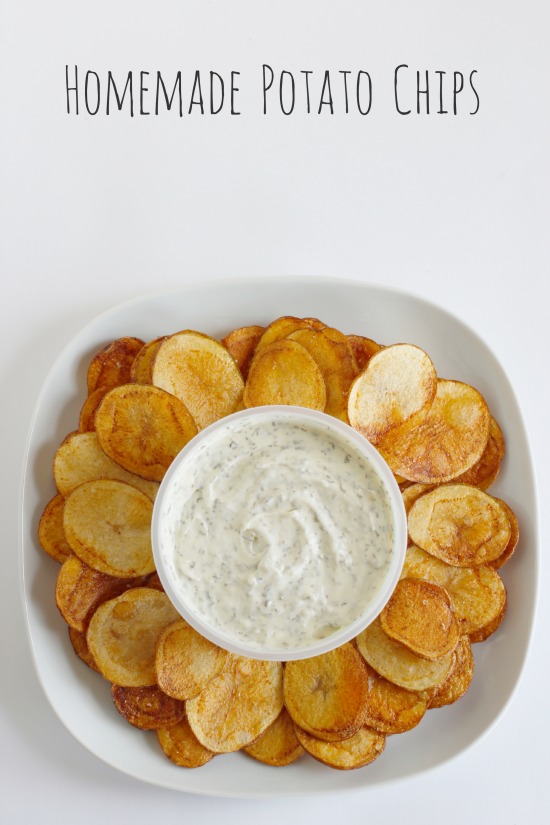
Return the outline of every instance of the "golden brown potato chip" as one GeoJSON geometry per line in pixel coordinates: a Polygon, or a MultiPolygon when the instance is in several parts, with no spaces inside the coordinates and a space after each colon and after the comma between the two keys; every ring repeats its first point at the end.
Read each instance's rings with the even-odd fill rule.
{"type": "Polygon", "coordinates": [[[295,405],[324,411],[326,403],[326,392],[325,383],[320,369],[308,351],[295,341],[287,339],[270,344],[257,351],[251,363],[243,397],[244,404],[246,408],[272,404],[295,405]]]}
{"type": "Polygon", "coordinates": [[[108,388],[100,387],[92,392],[86,399],[81,409],[79,420],[79,432],[93,432],[95,429],[95,415],[98,407],[105,394],[108,392],[108,388]]]}
{"type": "Polygon", "coordinates": [[[359,651],[369,665],[377,671],[383,677],[397,685],[411,691],[423,691],[442,684],[450,672],[453,663],[452,652],[433,662],[419,657],[402,644],[389,638],[383,630],[379,618],[362,631],[356,639],[356,643],[359,651]]]}
{"type": "Polygon", "coordinates": [[[319,319],[314,317],[307,317],[302,319],[303,322],[312,329],[317,330],[322,330],[327,328],[327,325],[319,319]]]}
{"type": "Polygon", "coordinates": [[[63,527],[63,516],[65,499],[60,493],[51,499],[46,506],[40,519],[38,531],[38,537],[40,544],[47,554],[56,561],[62,563],[73,553],[66,539],[63,527]]]}
{"type": "Polygon", "coordinates": [[[411,481],[429,484],[439,484],[452,480],[472,467],[480,458],[487,445],[489,434],[490,413],[480,393],[472,387],[461,382],[439,379],[435,398],[424,419],[415,427],[398,427],[386,433],[377,445],[379,450],[393,471],[411,481]]]}
{"type": "Polygon", "coordinates": [[[89,667],[97,672],[100,672],[89,650],[86,638],[86,634],[69,626],[68,628],[70,641],[74,651],[79,658],[89,667]]]}
{"type": "Polygon", "coordinates": [[[115,388],[107,393],[99,405],[95,420],[95,428],[103,451],[114,461],[128,471],[150,481],[160,482],[176,455],[198,432],[193,418],[183,403],[176,397],[156,387],[143,384],[127,384],[115,388]]]}
{"type": "Polygon", "coordinates": [[[457,478],[453,480],[453,483],[460,483],[467,484],[478,487],[482,490],[486,490],[495,480],[498,474],[503,456],[504,456],[505,445],[502,431],[493,416],[490,416],[489,435],[487,445],[479,460],[468,470],[457,478]]]}
{"type": "Polygon", "coordinates": [[[233,655],[224,671],[213,678],[198,696],[186,702],[187,717],[191,728],[198,740],[208,749],[216,753],[232,752],[249,745],[259,737],[279,715],[283,706],[282,683],[282,663],[255,660],[233,655]]]}
{"type": "Polygon", "coordinates": [[[368,681],[369,687],[366,709],[365,724],[374,729],[388,735],[406,732],[419,724],[427,709],[430,697],[428,691],[416,692],[407,690],[394,684],[381,676],[367,664],[368,681]]]}
{"type": "Polygon", "coordinates": [[[447,679],[440,687],[436,688],[430,702],[429,709],[450,705],[462,697],[468,688],[472,680],[474,672],[474,661],[468,636],[464,635],[461,638],[455,650],[454,654],[456,662],[451,673],[447,679]]]}
{"type": "Polygon", "coordinates": [[[257,344],[262,335],[264,328],[260,326],[246,326],[234,330],[224,337],[221,342],[235,360],[245,380],[248,374],[249,366],[257,344]]]}
{"type": "Polygon", "coordinates": [[[502,553],[490,563],[495,569],[500,569],[510,558],[513,554],[519,541],[519,525],[517,517],[508,504],[503,499],[496,499],[505,510],[510,526],[510,537],[508,542],[502,553]]]}
{"type": "Polygon", "coordinates": [[[111,460],[104,452],[101,447],[96,432],[71,433],[64,441],[57,450],[54,461],[54,477],[57,488],[65,498],[77,487],[86,482],[101,479],[109,479],[121,481],[131,484],[139,489],[153,501],[158,490],[158,483],[145,480],[127,471],[111,460]]]}
{"type": "Polygon", "coordinates": [[[281,712],[277,718],[256,741],[244,749],[245,753],[262,763],[277,767],[291,764],[303,755],[304,751],[297,738],[292,720],[285,708],[281,712]]]}
{"type": "Polygon", "coordinates": [[[450,596],[455,616],[459,624],[461,634],[473,633],[487,626],[499,616],[506,602],[506,590],[499,574],[489,565],[484,565],[474,568],[462,568],[449,565],[415,546],[411,546],[407,550],[402,576],[418,578],[435,583],[444,588],[450,596]]]}
{"type": "Polygon", "coordinates": [[[506,597],[499,613],[482,627],[469,633],[469,639],[472,644],[483,642],[493,634],[499,627],[503,619],[507,609],[507,599],[506,597]]]}
{"type": "MultiPolygon", "coordinates": [[[[437,382],[436,372],[432,362],[428,355],[418,347],[407,344],[397,344],[382,349],[370,358],[366,367],[355,380],[349,393],[348,412],[350,424],[373,443],[377,445],[385,434],[404,424],[409,428],[424,417],[436,394],[437,382]]],[[[396,471],[408,479],[407,474],[396,471]]]]}
{"type": "Polygon", "coordinates": [[[209,681],[221,672],[228,663],[229,653],[202,636],[184,620],[182,619],[166,629],[159,639],[156,655],[156,667],[158,684],[164,692],[173,697],[182,700],[190,699],[196,696],[205,688],[209,681]]]}
{"type": "Polygon", "coordinates": [[[135,358],[144,345],[143,340],[133,337],[124,337],[113,341],[96,354],[89,365],[87,377],[88,395],[100,387],[110,389],[121,384],[127,383],[130,379],[131,368],[135,358]]]}
{"type": "Polygon", "coordinates": [[[64,511],[64,529],[67,540],[74,553],[91,568],[116,577],[129,578],[148,574],[155,570],[151,541],[151,522],[153,505],[150,499],[136,488],[123,482],[103,479],[86,483],[75,489],[66,500],[64,511]]]}
{"type": "Polygon", "coordinates": [[[154,358],[152,374],[152,383],[180,399],[191,414],[197,425],[201,429],[236,410],[241,402],[244,385],[243,379],[238,367],[231,355],[220,343],[209,337],[194,331],[187,330],[172,335],[162,342],[154,358]]]}
{"type": "Polygon", "coordinates": [[[380,345],[371,339],[358,335],[348,335],[347,338],[353,353],[359,371],[363,371],[371,357],[382,349],[380,345]]]}
{"type": "Polygon", "coordinates": [[[153,359],[161,343],[164,339],[164,335],[146,343],[138,352],[132,364],[130,375],[130,381],[140,384],[150,384],[151,380],[153,359]]]}
{"type": "Polygon", "coordinates": [[[348,422],[347,407],[348,394],[352,382],[358,373],[351,350],[344,335],[342,341],[336,340],[327,333],[328,327],[320,331],[312,329],[299,330],[291,334],[287,340],[295,340],[305,348],[313,358],[320,370],[324,380],[326,389],[326,399],[325,412],[344,421],[348,422]]]}
{"type": "Polygon", "coordinates": [[[158,686],[154,685],[135,687],[125,687],[113,684],[111,690],[113,701],[120,714],[132,725],[142,730],[156,730],[169,727],[181,721],[185,715],[185,707],[184,703],[166,695],[158,686]]]}
{"type": "Polygon", "coordinates": [[[90,652],[99,670],[106,679],[121,686],[136,687],[156,684],[155,653],[157,641],[164,629],[180,617],[166,595],[152,588],[138,587],[129,590],[119,596],[100,605],[91,618],[86,637],[90,652]]]}
{"type": "Polygon", "coordinates": [[[362,727],[352,736],[344,741],[328,742],[315,737],[303,730],[296,728],[296,735],[303,748],[315,759],[330,767],[342,770],[348,770],[363,767],[374,761],[383,752],[385,745],[385,735],[367,727],[362,727]]]}
{"type": "Polygon", "coordinates": [[[413,543],[440,559],[452,565],[470,567],[490,562],[499,557],[506,547],[510,538],[511,527],[506,511],[498,500],[475,487],[454,484],[441,486],[419,498],[410,509],[408,516],[408,532],[413,543]]]}
{"type": "Polygon", "coordinates": [[[284,693],[285,705],[295,724],[313,735],[328,741],[338,741],[352,736],[363,725],[368,688],[366,668],[356,649],[350,642],[327,653],[307,659],[287,662],[284,675],[284,693]]]}
{"type": "Polygon", "coordinates": [[[434,661],[453,651],[459,641],[459,629],[453,613],[450,598],[444,589],[438,585],[412,578],[403,578],[398,583],[390,599],[380,614],[380,624],[385,633],[391,638],[403,644],[421,658],[434,661]]]}
{"type": "Polygon", "coordinates": [[[292,333],[300,329],[304,329],[313,328],[307,319],[302,319],[292,316],[282,316],[273,321],[270,325],[265,328],[256,346],[256,352],[278,341],[284,339],[292,333]]]}
{"type": "Polygon", "coordinates": [[[119,595],[126,590],[143,583],[142,578],[123,579],[111,576],[93,569],[80,560],[77,556],[71,555],[62,565],[57,578],[55,595],[57,607],[67,624],[77,630],[85,633],[92,615],[100,604],[119,595]]]}
{"type": "Polygon", "coordinates": [[[215,754],[204,747],[197,739],[192,731],[186,718],[174,725],[157,731],[158,740],[163,751],[170,760],[180,767],[191,768],[201,767],[212,759],[215,754]]]}

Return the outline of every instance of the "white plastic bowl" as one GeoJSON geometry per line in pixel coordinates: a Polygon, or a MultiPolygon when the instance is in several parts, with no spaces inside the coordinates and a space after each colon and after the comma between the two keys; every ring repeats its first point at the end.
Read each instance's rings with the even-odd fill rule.
{"type": "Polygon", "coordinates": [[[164,589],[177,610],[200,634],[218,645],[239,655],[266,660],[286,661],[307,658],[324,653],[341,645],[353,638],[375,619],[391,596],[401,573],[407,545],[407,523],[402,497],[391,470],[374,447],[361,435],[342,421],[311,409],[287,406],[263,406],[239,412],[218,421],[203,430],[178,454],[162,482],[155,501],[152,523],[152,541],[156,567],[164,589]],[[166,527],[174,519],[172,507],[179,511],[174,495],[175,487],[184,474],[193,472],[193,465],[200,452],[230,437],[237,427],[252,421],[256,426],[271,427],[273,421],[285,421],[299,424],[309,429],[326,432],[360,457],[367,460],[385,486],[393,522],[393,544],[390,565],[376,592],[362,610],[359,604],[353,621],[326,637],[307,641],[299,646],[284,647],[272,645],[265,641],[237,639],[229,628],[214,626],[203,613],[199,615],[195,607],[178,586],[177,574],[171,561],[174,549],[166,527]]]}

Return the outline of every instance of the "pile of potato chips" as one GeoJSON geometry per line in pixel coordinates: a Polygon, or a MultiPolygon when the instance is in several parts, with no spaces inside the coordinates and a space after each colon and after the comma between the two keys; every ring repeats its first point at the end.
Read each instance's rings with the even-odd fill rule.
{"type": "Polygon", "coordinates": [[[503,434],[478,390],[461,382],[438,378],[429,354],[410,344],[382,346],[360,335],[347,335],[313,318],[281,317],[267,327],[249,326],[233,330],[220,343],[200,332],[187,330],[147,342],[131,337],[115,340],[95,355],[88,369],[88,396],[81,410],[78,430],[69,434],[55,453],[54,476],[58,494],[46,505],[38,528],[43,550],[60,563],[55,598],[77,656],[111,682],[114,706],[134,727],[155,731],[162,749],[173,762],[184,767],[200,767],[218,754],[241,750],[267,765],[285,766],[307,753],[332,768],[347,769],[368,765],[383,751],[386,735],[406,732],[419,724],[427,710],[454,703],[467,691],[475,668],[470,644],[484,641],[498,628],[506,609],[506,590],[498,570],[511,557],[518,540],[518,521],[507,503],[485,492],[497,476],[504,452],[503,434]],[[323,655],[286,664],[249,659],[231,654],[203,638],[180,617],[163,591],[154,566],[150,534],[151,516],[157,488],[173,458],[200,429],[239,409],[267,404],[293,404],[323,411],[350,424],[374,444],[387,461],[401,487],[408,518],[409,546],[400,582],[380,616],[353,641],[323,655]]]}

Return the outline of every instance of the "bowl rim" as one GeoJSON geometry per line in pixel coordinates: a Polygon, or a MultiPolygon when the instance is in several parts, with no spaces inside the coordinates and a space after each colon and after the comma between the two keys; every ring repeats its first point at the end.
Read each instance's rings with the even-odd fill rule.
{"type": "Polygon", "coordinates": [[[264,405],[238,411],[218,420],[201,430],[182,448],[169,467],[161,483],[155,499],[151,525],[151,539],[156,569],[165,592],[180,615],[198,632],[208,640],[234,654],[255,659],[284,662],[309,658],[326,653],[350,641],[375,620],[390,598],[401,575],[407,547],[407,518],[400,489],[390,468],[376,448],[360,433],[344,421],[314,409],[289,405],[264,405]],[[251,420],[271,422],[275,419],[298,421],[335,433],[350,444],[361,457],[366,457],[384,484],[393,518],[394,532],[391,563],[377,593],[355,620],[328,637],[293,648],[267,647],[241,642],[213,628],[192,610],[175,587],[162,551],[161,529],[174,480],[181,471],[181,466],[193,459],[196,452],[207,441],[215,438],[224,430],[230,430],[241,422],[251,420]]]}

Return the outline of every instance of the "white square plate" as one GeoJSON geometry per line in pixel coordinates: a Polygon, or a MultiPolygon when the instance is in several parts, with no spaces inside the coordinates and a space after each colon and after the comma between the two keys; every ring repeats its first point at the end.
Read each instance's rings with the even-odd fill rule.
{"type": "Polygon", "coordinates": [[[525,661],[532,628],[538,576],[537,508],[533,467],[523,422],[514,393],[501,366],[479,337],[454,316],[415,296],[377,286],[341,279],[275,278],[201,284],[181,291],[145,296],[116,307],[96,319],[79,333],[59,356],[41,391],[29,437],[21,516],[21,546],[23,594],[37,671],[47,697],[63,723],[83,745],[104,761],[131,776],[156,785],[206,795],[262,797],[348,792],[411,777],[450,760],[478,741],[499,718],[512,696],[525,661]],[[108,682],[86,667],[73,653],[64,624],[55,606],[54,591],[58,566],[38,547],[37,525],[44,505],[55,492],[51,465],[55,450],[66,434],[77,427],[79,411],[86,394],[86,371],[90,358],[100,347],[117,337],[133,335],[146,340],[189,327],[219,338],[237,326],[267,323],[284,314],[317,317],[347,333],[363,334],[382,343],[411,342],[428,351],[440,376],[467,381],[482,392],[505,434],[507,452],[499,477],[490,491],[508,501],[520,520],[521,538],[517,552],[501,572],[508,590],[508,612],[497,634],[486,642],[474,646],[476,672],[468,694],[453,706],[428,712],[418,727],[409,733],[388,738],[385,751],[375,763],[363,769],[346,772],[330,770],[307,757],[286,768],[269,768],[239,753],[218,757],[196,771],[178,768],[165,758],[153,733],[140,732],[122,719],[112,704],[108,682]]]}

